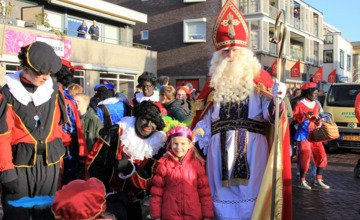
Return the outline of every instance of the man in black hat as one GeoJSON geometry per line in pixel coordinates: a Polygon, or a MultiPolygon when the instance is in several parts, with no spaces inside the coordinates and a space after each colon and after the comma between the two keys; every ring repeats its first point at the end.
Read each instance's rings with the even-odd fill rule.
{"type": "Polygon", "coordinates": [[[2,196],[2,202],[4,213],[3,219],[53,219],[50,208],[32,208],[14,207],[8,204],[8,201],[18,200],[24,197],[49,196],[54,196],[57,190],[60,167],[59,163],[64,154],[64,147],[61,139],[62,131],[62,126],[67,120],[66,109],[64,103],[64,96],[59,90],[59,86],[49,75],[60,70],[62,65],[60,59],[55,53],[52,47],[42,42],[35,42],[22,48],[18,55],[21,65],[23,69],[13,74],[5,76],[6,84],[0,91],[0,181],[3,187],[2,196]]]}

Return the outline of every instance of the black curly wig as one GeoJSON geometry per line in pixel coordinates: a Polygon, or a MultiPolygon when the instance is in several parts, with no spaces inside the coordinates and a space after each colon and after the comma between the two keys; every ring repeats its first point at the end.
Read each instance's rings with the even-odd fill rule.
{"type": "Polygon", "coordinates": [[[142,82],[147,81],[148,81],[154,86],[156,86],[157,79],[154,73],[146,72],[145,72],[140,76],[139,76],[138,80],[138,84],[142,85],[142,82]]]}
{"type": "Polygon", "coordinates": [[[73,74],[66,65],[62,65],[61,69],[56,73],[52,75],[52,76],[56,78],[56,81],[62,84],[64,88],[66,88],[72,83],[74,78],[73,74]]]}
{"type": "Polygon", "coordinates": [[[26,56],[29,46],[28,44],[27,46],[23,47],[21,47],[21,49],[19,53],[18,52],[18,57],[20,62],[20,66],[23,67],[25,66],[31,68],[27,61],[27,57],[26,56]]]}
{"type": "Polygon", "coordinates": [[[163,121],[161,112],[159,108],[150,101],[144,101],[135,107],[134,111],[134,115],[136,118],[141,117],[145,118],[145,119],[153,121],[156,125],[158,130],[160,131],[164,129],[165,125],[164,121],[163,121]]]}
{"type": "Polygon", "coordinates": [[[316,90],[318,91],[320,90],[316,87],[317,88],[310,88],[306,90],[302,90],[301,92],[301,96],[304,98],[308,96],[308,95],[312,95],[316,90]]]}

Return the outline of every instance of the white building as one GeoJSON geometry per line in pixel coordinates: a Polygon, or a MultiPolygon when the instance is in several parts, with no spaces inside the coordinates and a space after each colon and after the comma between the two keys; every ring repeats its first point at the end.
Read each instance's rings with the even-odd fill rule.
{"type": "MultiPolygon", "coordinates": [[[[323,54],[324,58],[323,67],[323,77],[326,82],[329,74],[336,69],[337,77],[337,82],[353,82],[353,59],[352,57],[354,52],[352,44],[343,37],[341,35],[341,31],[324,22],[323,30],[324,38],[324,43],[323,54]]],[[[326,91],[330,84],[324,84],[324,90],[326,91]]]]}
{"type": "Polygon", "coordinates": [[[310,74],[314,74],[322,65],[323,55],[322,53],[324,44],[322,39],[323,21],[323,14],[303,1],[297,0],[238,0],[239,8],[248,22],[248,24],[251,34],[249,48],[253,50],[256,54],[264,68],[270,72],[271,66],[277,57],[278,49],[278,45],[271,43],[270,40],[274,34],[274,26],[277,13],[280,9],[284,9],[286,13],[287,30],[283,53],[286,57],[285,72],[285,81],[289,87],[298,86],[310,79],[310,74]],[[299,59],[300,61],[300,77],[290,77],[290,70],[299,59]]]}

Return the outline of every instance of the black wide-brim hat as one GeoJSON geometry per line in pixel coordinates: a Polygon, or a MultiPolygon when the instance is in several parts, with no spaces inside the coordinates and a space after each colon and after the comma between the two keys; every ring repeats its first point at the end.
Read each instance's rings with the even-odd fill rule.
{"type": "Polygon", "coordinates": [[[30,67],[34,70],[41,73],[42,74],[47,74],[51,73],[53,74],[57,72],[61,69],[62,65],[61,60],[56,54],[53,48],[49,45],[43,42],[37,41],[29,45],[28,50],[26,55],[27,61],[30,67]]]}

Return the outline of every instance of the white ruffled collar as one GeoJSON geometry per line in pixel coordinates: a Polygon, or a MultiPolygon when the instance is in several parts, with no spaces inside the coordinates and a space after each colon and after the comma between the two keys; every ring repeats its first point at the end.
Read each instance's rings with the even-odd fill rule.
{"type": "Polygon", "coordinates": [[[314,108],[316,102],[314,101],[310,101],[304,98],[304,99],[301,100],[302,103],[309,108],[312,108],[310,109],[314,108]]]}
{"type": "Polygon", "coordinates": [[[33,102],[35,106],[38,106],[46,102],[51,99],[51,95],[54,91],[53,87],[53,83],[52,79],[48,79],[45,83],[44,85],[38,87],[34,93],[31,93],[26,90],[22,84],[20,80],[20,75],[22,71],[21,69],[20,71],[18,71],[13,74],[9,74],[5,75],[5,81],[9,88],[9,92],[14,96],[17,101],[26,106],[29,102],[33,102]]]}
{"type": "Polygon", "coordinates": [[[122,130],[122,134],[120,137],[121,143],[124,147],[124,152],[133,160],[143,160],[147,158],[150,158],[157,154],[160,148],[162,148],[165,144],[165,138],[166,134],[162,131],[156,131],[149,137],[145,139],[140,138],[136,133],[135,129],[135,125],[136,117],[123,117],[121,121],[118,123],[122,130]]]}
{"type": "Polygon", "coordinates": [[[119,97],[110,97],[112,98],[108,98],[98,103],[98,106],[104,104],[114,104],[120,101],[121,101],[123,100],[119,97]]]}
{"type": "Polygon", "coordinates": [[[155,90],[154,91],[153,95],[148,97],[146,96],[144,96],[143,92],[140,92],[136,94],[136,99],[138,103],[141,103],[143,101],[152,101],[159,102],[159,92],[155,90]]]}

